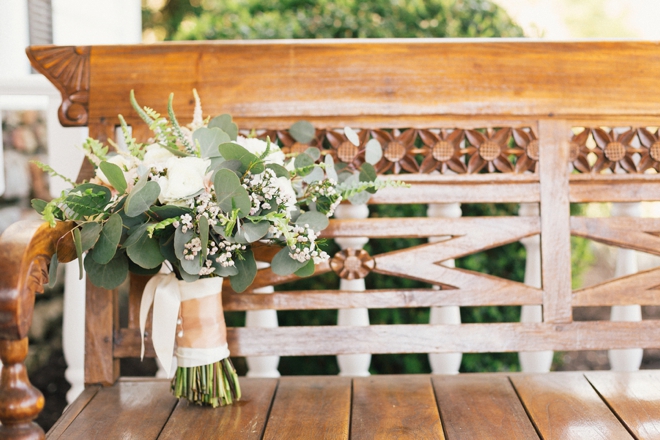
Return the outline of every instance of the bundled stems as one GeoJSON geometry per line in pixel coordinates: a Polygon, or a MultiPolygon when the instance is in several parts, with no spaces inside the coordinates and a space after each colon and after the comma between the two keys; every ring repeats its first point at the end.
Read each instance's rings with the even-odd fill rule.
{"type": "Polygon", "coordinates": [[[212,364],[194,367],[178,367],[172,382],[172,392],[178,398],[185,398],[191,402],[200,405],[208,405],[214,407],[229,405],[241,399],[241,392],[236,371],[230,359],[227,358],[212,364]]]}

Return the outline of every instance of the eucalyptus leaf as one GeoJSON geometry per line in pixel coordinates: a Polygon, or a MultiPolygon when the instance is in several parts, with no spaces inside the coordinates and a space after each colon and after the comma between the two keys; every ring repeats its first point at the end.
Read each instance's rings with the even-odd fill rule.
{"type": "Polygon", "coordinates": [[[363,182],[374,182],[377,178],[377,173],[375,169],[370,163],[365,163],[360,166],[359,180],[363,182]]]}
{"type": "Polygon", "coordinates": [[[218,128],[224,131],[228,135],[231,140],[236,140],[238,133],[238,126],[232,120],[231,115],[227,114],[223,114],[214,118],[209,122],[208,127],[211,128],[218,128]]]}
{"type": "Polygon", "coordinates": [[[150,269],[146,269],[141,267],[130,260],[129,260],[128,264],[130,264],[128,268],[131,273],[139,275],[153,275],[158,274],[162,266],[162,264],[160,264],[154,268],[150,269]]]}
{"type": "Polygon", "coordinates": [[[242,163],[241,172],[245,172],[250,168],[252,173],[257,174],[264,171],[264,166],[257,156],[253,154],[241,146],[235,143],[224,143],[219,146],[219,150],[222,156],[227,160],[238,160],[242,163]]]}
{"type": "Polygon", "coordinates": [[[312,165],[316,162],[315,161],[312,157],[305,153],[302,153],[297,156],[296,157],[294,161],[294,167],[297,169],[307,167],[312,165]]]}
{"type": "Polygon", "coordinates": [[[328,178],[333,180],[338,183],[338,176],[335,168],[334,161],[333,157],[329,154],[327,154],[324,159],[324,162],[326,166],[325,169],[326,174],[328,178]]]}
{"type": "Polygon", "coordinates": [[[181,216],[185,214],[191,214],[192,210],[188,208],[171,205],[164,205],[162,206],[152,206],[149,212],[154,214],[161,220],[181,216]]]}
{"type": "Polygon", "coordinates": [[[216,269],[213,273],[217,275],[222,277],[226,277],[233,276],[238,274],[238,269],[234,266],[229,266],[223,267],[221,264],[214,261],[212,267],[215,267],[216,269]]]}
{"type": "Polygon", "coordinates": [[[266,168],[271,170],[275,173],[276,177],[284,177],[288,179],[290,178],[290,174],[288,170],[284,167],[278,164],[270,163],[266,165],[266,168]]]}
{"type": "Polygon", "coordinates": [[[191,275],[198,275],[202,267],[201,259],[198,254],[196,257],[190,260],[185,259],[181,260],[181,268],[187,273],[191,275]]]}
{"type": "Polygon", "coordinates": [[[57,280],[57,270],[59,262],[58,263],[57,254],[56,252],[52,255],[49,267],[48,279],[48,283],[47,286],[52,289],[55,285],[57,280]]]}
{"type": "Polygon", "coordinates": [[[180,265],[175,266],[178,268],[179,272],[180,275],[183,280],[187,282],[193,282],[199,279],[200,277],[198,274],[194,275],[192,275],[183,270],[180,265]]]}
{"type": "Polygon", "coordinates": [[[165,259],[172,263],[179,263],[174,249],[174,234],[167,234],[169,235],[164,235],[159,238],[159,242],[160,250],[161,254],[165,257],[165,259]]]}
{"type": "Polygon", "coordinates": [[[311,183],[323,180],[325,178],[325,174],[322,168],[318,166],[314,166],[311,172],[304,177],[303,180],[304,181],[308,183],[311,183]]]}
{"type": "Polygon", "coordinates": [[[138,216],[148,210],[157,200],[160,193],[160,187],[158,183],[154,181],[148,181],[145,174],[138,182],[128,196],[125,203],[124,210],[127,216],[132,217],[138,216]]]}
{"type": "Polygon", "coordinates": [[[308,263],[304,262],[302,263],[298,261],[293,259],[289,256],[290,248],[286,246],[278,252],[274,257],[271,263],[271,267],[274,273],[278,275],[283,276],[289,275],[294,273],[308,263]]]}
{"type": "Polygon", "coordinates": [[[357,134],[353,129],[349,127],[344,127],[344,132],[347,138],[350,142],[356,146],[359,146],[360,140],[359,142],[359,138],[357,134]]]}
{"type": "Polygon", "coordinates": [[[229,213],[236,209],[240,209],[239,217],[242,218],[249,214],[251,207],[251,200],[246,190],[242,186],[238,177],[232,171],[225,169],[221,169],[214,175],[214,186],[216,194],[217,202],[224,213],[229,213]]]}
{"type": "Polygon", "coordinates": [[[260,239],[266,235],[270,227],[270,222],[266,221],[262,221],[257,223],[253,223],[249,221],[245,221],[241,227],[240,231],[235,235],[236,242],[241,243],[251,243],[256,241],[260,239]]]}
{"type": "Polygon", "coordinates": [[[236,258],[234,259],[236,267],[238,271],[237,275],[229,276],[232,288],[235,292],[240,293],[252,284],[257,272],[257,265],[252,251],[248,250],[242,254],[243,259],[236,258]]]}
{"type": "Polygon", "coordinates": [[[127,188],[127,183],[123,172],[120,167],[112,163],[106,161],[102,161],[98,166],[106,177],[109,183],[116,189],[119,194],[123,194],[127,188]]]}
{"type": "Polygon", "coordinates": [[[209,232],[209,223],[207,218],[202,215],[199,219],[198,223],[199,227],[199,231],[201,243],[201,260],[205,260],[207,255],[208,250],[209,232]]]}
{"type": "Polygon", "coordinates": [[[372,139],[367,142],[365,149],[365,159],[367,163],[374,165],[380,161],[383,155],[382,147],[378,140],[372,139]]]}
{"type": "Polygon", "coordinates": [[[131,232],[127,239],[124,242],[122,246],[126,248],[134,245],[141,239],[143,235],[147,235],[147,228],[151,225],[148,223],[144,223],[138,226],[131,229],[131,232]]]}
{"type": "Polygon", "coordinates": [[[193,132],[193,141],[199,144],[201,156],[203,158],[209,158],[221,156],[218,147],[220,144],[230,142],[231,138],[226,132],[219,128],[212,128],[200,127],[193,132]]]}
{"type": "Polygon", "coordinates": [[[305,120],[301,120],[293,124],[289,129],[289,133],[297,142],[305,144],[310,142],[314,139],[315,135],[315,129],[313,125],[309,122],[305,120]]]}
{"type": "Polygon", "coordinates": [[[182,227],[180,226],[175,230],[174,241],[174,246],[175,254],[178,260],[184,260],[183,252],[185,245],[191,241],[194,236],[193,230],[187,230],[184,234],[182,231],[182,227]]]}
{"type": "Polygon", "coordinates": [[[321,152],[318,148],[314,147],[310,147],[306,149],[304,153],[308,155],[314,159],[314,161],[318,160],[321,156],[321,152]]]}
{"type": "Polygon", "coordinates": [[[41,215],[42,215],[44,209],[48,203],[44,200],[35,198],[31,200],[31,207],[41,215]]]}
{"type": "Polygon", "coordinates": [[[126,253],[133,262],[144,269],[152,269],[160,265],[165,259],[165,258],[161,252],[158,239],[154,237],[149,237],[145,230],[136,242],[126,248],[126,253]]]}
{"type": "Polygon", "coordinates": [[[84,223],[81,227],[81,243],[83,252],[88,250],[93,247],[96,243],[100,235],[102,228],[103,228],[101,224],[94,222],[90,222],[88,223],[84,223]]]}
{"type": "Polygon", "coordinates": [[[327,216],[319,212],[313,211],[310,211],[303,213],[296,219],[295,224],[301,226],[306,226],[312,229],[317,232],[324,230],[329,225],[329,221],[327,216]]]}
{"type": "Polygon", "coordinates": [[[124,252],[119,252],[106,264],[98,264],[93,257],[94,249],[87,254],[84,260],[84,264],[85,270],[88,275],[90,280],[95,286],[110,290],[117,288],[126,278],[128,274],[128,259],[124,252]]]}
{"type": "Polygon", "coordinates": [[[314,274],[315,266],[313,259],[311,259],[301,268],[295,272],[295,276],[296,275],[300,277],[308,277],[314,274]]]}
{"type": "Polygon", "coordinates": [[[83,265],[82,252],[83,254],[82,247],[82,240],[80,231],[77,227],[72,230],[73,241],[78,261],[79,269],[79,280],[83,280],[83,265]]]}
{"type": "Polygon", "coordinates": [[[365,191],[361,191],[349,197],[349,201],[353,204],[355,205],[359,205],[367,203],[371,196],[370,192],[365,191]]]}
{"type": "Polygon", "coordinates": [[[112,214],[101,230],[99,237],[94,248],[94,260],[100,264],[107,264],[114,256],[117,250],[117,247],[120,241],[122,230],[122,221],[119,214],[112,214]]]}

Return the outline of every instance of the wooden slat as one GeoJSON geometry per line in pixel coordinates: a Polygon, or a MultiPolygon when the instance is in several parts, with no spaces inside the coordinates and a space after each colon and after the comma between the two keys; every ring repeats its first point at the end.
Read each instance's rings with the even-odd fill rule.
{"type": "MultiPolygon", "coordinates": [[[[660,321],[646,320],[639,322],[619,322],[601,321],[575,322],[568,324],[514,323],[445,325],[373,325],[365,327],[333,326],[262,328],[228,328],[229,347],[233,356],[286,356],[379,353],[403,353],[504,352],[554,350],[596,350],[634,348],[660,348],[660,321]]],[[[139,331],[132,329],[120,329],[114,350],[116,358],[140,357],[140,340],[139,331]]],[[[146,341],[147,356],[154,357],[151,342],[146,341]]]]}
{"type": "Polygon", "coordinates": [[[574,115],[584,117],[597,114],[623,116],[660,114],[656,98],[660,93],[655,74],[660,68],[657,44],[652,42],[603,42],[461,41],[436,39],[394,40],[331,40],[247,41],[227,41],[136,46],[95,46],[91,48],[89,123],[122,114],[132,123],[136,118],[126,98],[131,88],[135,88],[139,102],[165,114],[166,99],[163,90],[175,92],[175,108],[185,124],[184,116],[192,115],[191,89],[196,86],[202,98],[211,97],[203,103],[207,114],[229,113],[238,118],[306,118],[342,115],[346,117],[369,115],[397,116],[436,115],[442,114],[474,116],[495,115],[574,115]],[[639,66],[633,81],[620,69],[621,65],[639,66]],[[259,67],[273,65],[267,72],[259,67]],[[611,64],[602,60],[618,60],[611,64]],[[229,71],[222,66],[234,66],[229,71]]]}
{"type": "Polygon", "coordinates": [[[571,296],[571,251],[569,221],[570,216],[568,170],[569,144],[567,138],[569,128],[565,121],[541,120],[539,124],[539,132],[540,152],[539,165],[541,188],[541,240],[542,274],[544,296],[543,309],[543,321],[550,323],[564,323],[572,321],[571,296]]]}
{"type": "MultiPolygon", "coordinates": [[[[654,218],[619,217],[600,218],[570,217],[571,235],[588,238],[609,245],[642,251],[660,256],[660,237],[655,234],[660,234],[660,219],[654,218]]],[[[660,193],[660,185],[657,185],[656,192],[660,193]]]]}
{"type": "Polygon", "coordinates": [[[64,432],[68,427],[78,416],[101,388],[100,386],[94,385],[84,389],[82,393],[78,396],[74,402],[67,406],[62,415],[58,420],[51,428],[46,435],[46,438],[54,440],[59,439],[64,432]]]}
{"type": "Polygon", "coordinates": [[[585,376],[609,406],[617,415],[620,419],[637,438],[647,440],[660,439],[660,371],[640,371],[631,373],[621,372],[588,372],[585,376]]]}
{"type": "Polygon", "coordinates": [[[587,306],[638,305],[660,305],[660,268],[655,268],[640,272],[574,291],[572,303],[574,307],[587,306]]]}
{"type": "Polygon", "coordinates": [[[152,379],[143,381],[117,382],[114,386],[101,389],[83,411],[69,426],[63,434],[62,438],[69,440],[79,439],[83,440],[96,439],[127,439],[138,438],[143,440],[156,439],[167,421],[177,401],[170,391],[170,382],[166,380],[157,380],[152,379]]]}
{"type": "Polygon", "coordinates": [[[573,203],[600,202],[619,202],[654,201],[660,200],[660,194],[658,190],[660,180],[657,175],[595,175],[600,179],[588,180],[572,180],[575,178],[589,175],[572,174],[571,179],[569,200],[573,203]],[[624,177],[635,177],[628,179],[624,179],[624,177]]]}
{"type": "Polygon", "coordinates": [[[88,277],[86,282],[85,325],[85,384],[99,384],[107,386],[113,384],[119,376],[119,359],[113,359],[113,330],[118,324],[118,290],[108,290],[96,287],[91,282],[88,277]]]}
{"type": "MultiPolygon", "coordinates": [[[[527,202],[531,203],[539,201],[539,183],[476,183],[468,185],[452,185],[420,184],[414,183],[410,188],[402,187],[393,187],[381,189],[369,199],[370,204],[455,203],[522,203],[527,202]]],[[[405,181],[405,175],[398,177],[405,181]]]]}
{"type": "MultiPolygon", "coordinates": [[[[499,217],[432,218],[386,218],[331,220],[329,226],[322,232],[322,236],[327,238],[342,237],[354,237],[385,238],[401,237],[426,238],[436,236],[458,236],[475,235],[470,242],[471,249],[481,249],[474,244],[482,243],[484,248],[493,247],[508,242],[517,241],[522,238],[540,233],[540,217],[523,217],[503,216],[499,217]]],[[[447,248],[450,242],[443,242],[447,248]]]]}
{"type": "Polygon", "coordinates": [[[351,407],[351,379],[347,378],[315,376],[317,377],[289,377],[281,378],[276,393],[264,435],[264,440],[299,439],[348,439],[351,407]]]}
{"type": "Polygon", "coordinates": [[[542,301],[542,292],[523,292],[513,289],[507,295],[503,295],[496,291],[484,291],[480,290],[470,291],[453,289],[447,290],[421,289],[401,290],[394,290],[342,291],[304,291],[276,292],[267,295],[259,294],[223,294],[223,306],[225,311],[270,310],[314,310],[360,308],[394,308],[456,306],[512,305],[540,305],[542,301]]]}
{"type": "Polygon", "coordinates": [[[366,439],[445,439],[429,376],[373,376],[353,379],[353,407],[351,421],[351,439],[359,440],[366,439]]]}
{"type": "Polygon", "coordinates": [[[581,373],[555,373],[551,374],[530,374],[512,375],[511,380],[527,411],[541,436],[545,439],[580,440],[603,439],[601,440],[632,439],[631,435],[601,399],[581,373]]]}
{"type": "Polygon", "coordinates": [[[205,408],[190,404],[187,400],[183,399],[179,401],[158,439],[163,440],[178,440],[184,438],[188,440],[204,440],[218,438],[249,440],[262,438],[268,414],[277,385],[277,379],[265,379],[241,378],[240,383],[243,396],[241,400],[229,406],[215,409],[205,408]]]}
{"type": "Polygon", "coordinates": [[[507,377],[503,375],[475,374],[462,374],[454,376],[434,376],[432,379],[443,425],[448,438],[469,440],[478,439],[500,439],[504,440],[525,439],[539,439],[537,434],[507,377]]]}

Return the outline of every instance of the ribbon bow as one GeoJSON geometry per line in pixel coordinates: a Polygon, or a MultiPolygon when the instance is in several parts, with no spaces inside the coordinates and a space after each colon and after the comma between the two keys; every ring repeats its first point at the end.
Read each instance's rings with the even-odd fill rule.
{"type": "Polygon", "coordinates": [[[168,371],[168,377],[172,376],[171,366],[175,340],[177,323],[181,302],[181,296],[178,281],[174,273],[158,274],[152,277],[146,285],[141,301],[140,310],[141,354],[141,358],[144,359],[145,347],[144,338],[147,316],[153,303],[152,334],[152,340],[156,355],[161,364],[168,371]]]}

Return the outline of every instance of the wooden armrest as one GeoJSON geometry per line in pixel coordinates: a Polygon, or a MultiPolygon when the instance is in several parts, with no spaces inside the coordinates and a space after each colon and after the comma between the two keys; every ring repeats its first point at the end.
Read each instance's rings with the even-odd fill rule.
{"type": "Polygon", "coordinates": [[[67,234],[74,225],[69,222],[60,222],[53,229],[46,223],[31,221],[22,221],[12,225],[0,237],[0,360],[3,364],[0,379],[0,438],[12,439],[43,438],[43,430],[31,421],[40,413],[44,403],[43,395],[30,384],[24,362],[28,348],[27,334],[31,324],[35,298],[35,294],[43,292],[43,284],[48,281],[48,268],[53,254],[58,251],[58,261],[65,262],[73,260],[76,256],[71,234],[67,234]]]}

